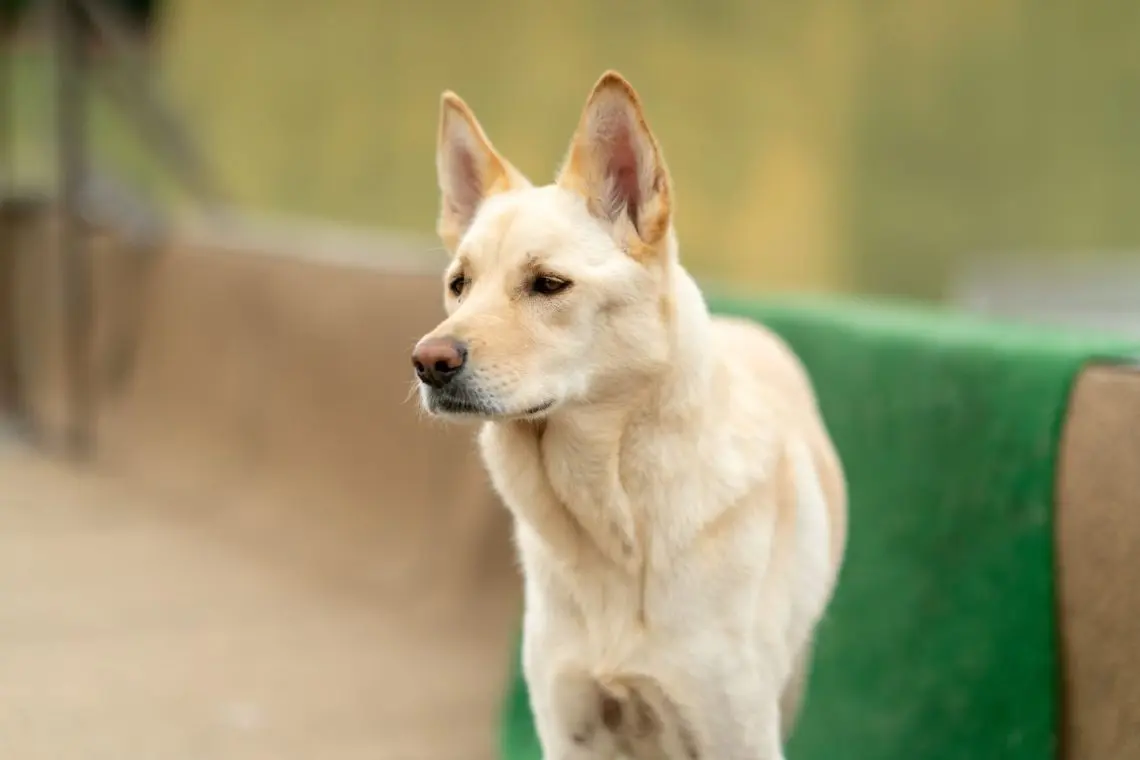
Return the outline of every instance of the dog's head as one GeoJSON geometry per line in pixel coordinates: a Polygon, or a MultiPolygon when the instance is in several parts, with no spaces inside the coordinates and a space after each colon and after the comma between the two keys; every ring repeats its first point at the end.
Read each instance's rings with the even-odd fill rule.
{"type": "Polygon", "coordinates": [[[564,405],[599,399],[642,383],[669,360],[670,270],[676,254],[671,221],[671,184],[662,154],[647,124],[636,92],[618,73],[608,72],[599,79],[589,96],[563,166],[553,184],[536,188],[495,149],[467,105],[453,93],[443,94],[436,161],[442,202],[438,231],[452,258],[444,277],[447,318],[418,342],[412,356],[425,408],[436,415],[500,418],[538,418],[564,405]]]}

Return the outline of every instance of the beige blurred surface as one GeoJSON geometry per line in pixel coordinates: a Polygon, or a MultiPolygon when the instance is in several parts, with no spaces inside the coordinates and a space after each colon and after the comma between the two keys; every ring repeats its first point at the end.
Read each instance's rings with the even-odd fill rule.
{"type": "MultiPolygon", "coordinates": [[[[37,758],[249,758],[493,758],[497,718],[519,606],[507,518],[490,496],[467,433],[422,422],[409,393],[408,348],[437,319],[438,289],[435,277],[403,277],[219,251],[167,251],[151,268],[100,256],[100,324],[94,365],[102,382],[98,458],[79,469],[9,438],[0,453],[0,758],[37,758]]],[[[22,377],[49,452],[57,438],[61,414],[58,352],[51,349],[59,325],[44,321],[43,285],[55,281],[49,255],[22,269],[31,296],[23,305],[22,377]]]]}
{"type": "MultiPolygon", "coordinates": [[[[375,538],[376,557],[353,557],[359,567],[322,567],[279,546],[264,547],[252,526],[238,527],[248,500],[193,504],[78,473],[10,449],[0,459],[0,476],[7,492],[0,508],[0,633],[0,755],[15,758],[413,758],[490,757],[497,691],[505,670],[511,589],[461,600],[458,590],[449,602],[440,602],[441,584],[417,598],[415,581],[398,578],[401,569],[382,560],[394,541],[375,538]]],[[[298,545],[309,527],[328,530],[315,510],[308,526],[298,520],[288,532],[298,545]]]]}

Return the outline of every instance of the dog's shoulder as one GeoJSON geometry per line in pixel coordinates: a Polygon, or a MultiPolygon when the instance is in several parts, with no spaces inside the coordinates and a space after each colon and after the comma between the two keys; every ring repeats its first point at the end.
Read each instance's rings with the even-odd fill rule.
{"type": "Polygon", "coordinates": [[[791,407],[790,411],[815,410],[815,395],[808,375],[798,357],[784,340],[768,328],[754,321],[736,317],[716,316],[711,320],[713,343],[721,361],[730,364],[741,378],[772,402],[791,407]]]}
{"type": "MultiPolygon", "coordinates": [[[[846,537],[847,492],[843,469],[820,412],[815,390],[807,370],[791,347],[779,336],[767,327],[747,319],[718,316],[712,320],[714,345],[721,361],[733,378],[733,404],[748,409],[753,398],[763,407],[766,418],[773,427],[774,445],[782,460],[780,466],[791,472],[795,461],[799,460],[798,486],[784,492],[790,496],[803,488],[805,478],[816,480],[826,508],[831,529],[830,545],[833,562],[838,563],[842,555],[846,537]]],[[[741,415],[729,419],[742,419],[738,424],[748,424],[741,415]]]]}

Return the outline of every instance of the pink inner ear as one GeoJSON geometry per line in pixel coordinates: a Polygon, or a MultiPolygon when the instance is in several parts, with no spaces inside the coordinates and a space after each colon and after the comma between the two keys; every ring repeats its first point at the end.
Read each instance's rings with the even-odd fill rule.
{"type": "Polygon", "coordinates": [[[638,224],[638,210],[642,202],[637,153],[629,125],[625,123],[614,125],[613,131],[604,142],[607,155],[606,174],[609,180],[613,197],[608,199],[611,215],[615,217],[624,208],[636,228],[638,224]]]}
{"type": "Polygon", "coordinates": [[[472,214],[482,199],[483,195],[482,179],[473,154],[461,145],[453,145],[450,150],[451,194],[449,204],[455,212],[466,215],[472,214]]]}

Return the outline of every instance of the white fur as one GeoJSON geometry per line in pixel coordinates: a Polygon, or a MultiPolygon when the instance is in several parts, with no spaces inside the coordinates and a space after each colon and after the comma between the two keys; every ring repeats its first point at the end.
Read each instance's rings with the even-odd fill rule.
{"type": "MultiPolygon", "coordinates": [[[[629,244],[636,227],[610,204],[591,207],[591,191],[613,194],[605,176],[535,188],[524,181],[484,198],[470,219],[459,219],[456,258],[447,276],[469,278],[461,297],[448,296],[449,317],[427,337],[456,336],[469,344],[466,393],[485,407],[479,443],[494,486],[514,516],[525,585],[523,667],[546,760],[632,756],[729,760],[779,760],[809,660],[812,633],[831,596],[844,552],[846,508],[842,472],[819,415],[809,381],[793,354],[772,334],[749,322],[711,317],[697,286],[679,263],[673,229],[646,253],[629,244]],[[574,282],[566,292],[550,299],[526,294],[525,283],[536,267],[574,282]],[[603,742],[598,700],[611,697],[623,705],[622,726],[603,742]],[[524,410],[548,402],[549,410],[530,415],[524,410]],[[640,730],[632,716],[639,709],[646,717],[640,730]]],[[[653,173],[665,170],[650,135],[636,131],[639,186],[631,194],[651,213],[668,212],[668,193],[653,195],[653,173]]],[[[588,103],[582,150],[604,150],[589,133],[599,122],[588,103]]],[[[607,120],[614,111],[612,89],[601,99],[607,120]]],[[[424,403],[437,412],[437,398],[425,387],[424,403]]],[[[640,116],[640,106],[630,93],[628,114],[640,116]]],[[[440,175],[446,212],[449,177],[440,175]]],[[[441,150],[455,151],[443,130],[441,150]]]]}

